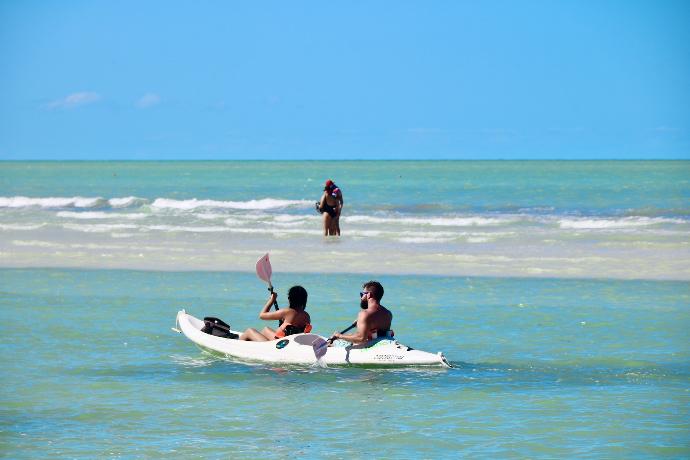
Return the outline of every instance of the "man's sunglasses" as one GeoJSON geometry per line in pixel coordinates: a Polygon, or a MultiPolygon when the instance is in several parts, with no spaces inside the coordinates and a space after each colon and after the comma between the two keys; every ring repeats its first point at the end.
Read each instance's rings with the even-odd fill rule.
{"type": "Polygon", "coordinates": [[[368,291],[363,291],[361,292],[360,293],[360,297],[362,297],[367,294],[372,294],[368,291]]]}

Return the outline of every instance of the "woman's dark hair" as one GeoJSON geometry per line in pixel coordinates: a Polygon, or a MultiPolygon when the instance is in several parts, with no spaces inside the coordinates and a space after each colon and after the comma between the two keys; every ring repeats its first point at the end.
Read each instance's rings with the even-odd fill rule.
{"type": "Polygon", "coordinates": [[[376,300],[380,301],[384,294],[384,289],[382,285],[378,282],[373,280],[366,283],[362,285],[363,289],[367,289],[376,300]]]}
{"type": "Polygon", "coordinates": [[[297,285],[290,288],[288,292],[288,299],[290,308],[301,310],[305,309],[306,307],[308,295],[306,289],[301,286],[297,285]]]}

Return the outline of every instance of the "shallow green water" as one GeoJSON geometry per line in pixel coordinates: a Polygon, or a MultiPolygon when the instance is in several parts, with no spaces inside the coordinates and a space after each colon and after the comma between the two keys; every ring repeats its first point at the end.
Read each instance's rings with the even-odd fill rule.
{"type": "MultiPolygon", "coordinates": [[[[384,304],[393,310],[396,336],[407,345],[431,351],[443,351],[456,366],[450,370],[331,368],[278,368],[266,365],[249,366],[208,357],[172,330],[176,311],[183,307],[193,314],[220,316],[237,328],[261,325],[256,316],[266,294],[264,285],[252,274],[12,269],[0,271],[0,305],[4,320],[0,328],[0,403],[0,454],[9,458],[214,458],[291,457],[332,458],[381,456],[403,458],[687,458],[689,454],[690,348],[688,344],[690,287],[682,282],[384,276],[384,304]]],[[[356,313],[360,284],[369,278],[364,275],[273,274],[279,292],[298,282],[310,292],[309,307],[316,331],[325,334],[348,325],[356,313]]]]}

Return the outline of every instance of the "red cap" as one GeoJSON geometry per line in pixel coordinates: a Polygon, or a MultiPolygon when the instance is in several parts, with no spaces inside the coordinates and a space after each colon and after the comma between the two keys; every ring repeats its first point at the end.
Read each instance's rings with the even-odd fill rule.
{"type": "Polygon", "coordinates": [[[330,187],[334,185],[334,183],[331,179],[327,179],[329,180],[326,180],[325,185],[326,187],[330,187]]]}

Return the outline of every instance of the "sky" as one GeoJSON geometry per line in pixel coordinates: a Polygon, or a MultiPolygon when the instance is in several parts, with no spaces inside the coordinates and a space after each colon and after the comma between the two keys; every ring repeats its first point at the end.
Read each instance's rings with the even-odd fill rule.
{"type": "Polygon", "coordinates": [[[690,159],[690,2],[684,0],[400,1],[109,1],[3,0],[0,6],[0,159],[9,160],[316,159],[690,159]]]}

